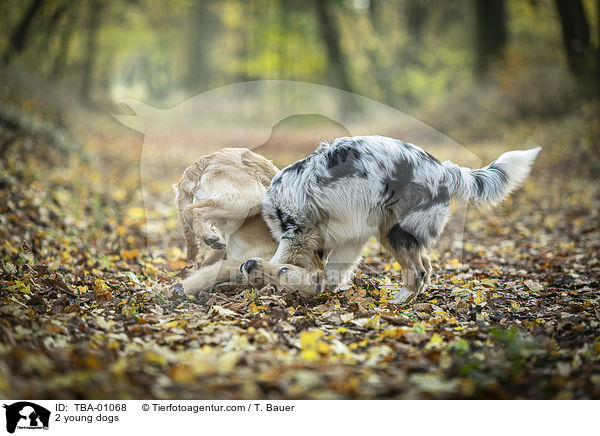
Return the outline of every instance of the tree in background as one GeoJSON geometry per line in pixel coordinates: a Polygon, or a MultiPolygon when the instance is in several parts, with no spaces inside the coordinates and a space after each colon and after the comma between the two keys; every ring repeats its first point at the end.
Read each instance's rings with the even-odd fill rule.
{"type": "Polygon", "coordinates": [[[94,66],[98,52],[98,37],[101,26],[101,20],[103,4],[101,0],[91,0],[88,4],[88,18],[87,27],[86,54],[83,69],[82,83],[81,86],[80,95],[83,101],[90,102],[91,98],[91,93],[93,81],[94,66]]]}
{"type": "Polygon", "coordinates": [[[586,82],[591,78],[594,69],[599,67],[594,65],[593,52],[590,37],[590,28],[586,14],[581,0],[555,0],[556,9],[557,9],[562,30],[563,42],[570,71],[578,78],[586,82]]]}
{"type": "Polygon", "coordinates": [[[341,47],[341,37],[337,22],[334,15],[334,7],[335,5],[333,0],[314,0],[316,15],[318,22],[318,26],[326,50],[328,62],[328,72],[330,84],[346,91],[352,91],[348,70],[348,66],[341,47]]]}
{"type": "Polygon", "coordinates": [[[13,31],[10,36],[7,48],[3,56],[3,61],[9,63],[12,57],[22,52],[26,47],[31,28],[34,18],[41,10],[44,4],[43,0],[32,0],[28,7],[24,12],[18,24],[13,31]]]}
{"type": "Polygon", "coordinates": [[[475,71],[477,76],[481,78],[485,77],[489,70],[491,64],[501,56],[507,42],[505,0],[475,0],[476,24],[476,58],[475,71]]]}
{"type": "Polygon", "coordinates": [[[209,86],[211,70],[210,47],[214,40],[214,36],[218,30],[218,18],[210,6],[211,3],[202,1],[196,1],[192,7],[191,20],[191,25],[188,50],[189,54],[187,77],[186,78],[186,86],[190,89],[205,89],[209,86]]]}
{"type": "Polygon", "coordinates": [[[62,28],[59,32],[60,33],[58,50],[53,63],[51,74],[53,78],[58,79],[62,74],[65,68],[70,45],[77,22],[80,4],[80,0],[73,0],[68,3],[66,15],[62,28]]]}

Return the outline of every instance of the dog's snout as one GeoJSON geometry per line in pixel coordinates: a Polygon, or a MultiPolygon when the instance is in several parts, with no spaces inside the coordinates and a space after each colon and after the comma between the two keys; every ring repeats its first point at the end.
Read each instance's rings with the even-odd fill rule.
{"type": "Polygon", "coordinates": [[[253,272],[251,271],[257,268],[259,264],[257,260],[255,259],[248,259],[242,266],[242,270],[248,273],[253,272]]]}

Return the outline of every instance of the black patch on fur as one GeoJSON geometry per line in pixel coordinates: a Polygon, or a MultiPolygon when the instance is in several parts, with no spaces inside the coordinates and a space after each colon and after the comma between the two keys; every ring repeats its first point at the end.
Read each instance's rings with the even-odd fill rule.
{"type": "Polygon", "coordinates": [[[448,188],[445,186],[440,186],[437,194],[435,198],[434,196],[434,201],[437,203],[449,204],[450,198],[450,194],[448,188]]]}
{"type": "Polygon", "coordinates": [[[382,189],[381,197],[383,198],[385,207],[390,208],[401,200],[402,204],[406,204],[408,208],[419,202],[422,195],[422,187],[413,181],[413,167],[411,163],[405,160],[402,160],[396,163],[393,177],[389,178],[385,180],[382,189]]]}
{"type": "Polygon", "coordinates": [[[497,165],[496,162],[492,162],[487,168],[483,169],[473,170],[472,172],[476,189],[477,195],[480,196],[484,195],[485,191],[490,189],[494,185],[492,181],[499,181],[501,185],[505,185],[508,181],[508,176],[502,167],[497,165]]]}
{"type": "Polygon", "coordinates": [[[286,168],[286,171],[293,172],[294,172],[298,175],[302,173],[303,172],[305,168],[307,163],[307,159],[306,158],[299,161],[298,161],[286,168]]]}
{"type": "Polygon", "coordinates": [[[268,217],[271,221],[277,221],[278,217],[275,213],[270,213],[269,212],[268,217]]]}
{"type": "Polygon", "coordinates": [[[486,183],[485,178],[486,178],[485,173],[479,170],[474,170],[473,173],[477,194],[479,196],[483,195],[484,190],[485,192],[485,187],[486,183]]]}
{"type": "Polygon", "coordinates": [[[492,171],[496,172],[498,176],[503,184],[507,184],[508,182],[508,176],[504,169],[495,162],[490,163],[489,170],[492,171]]]}
{"type": "Polygon", "coordinates": [[[284,212],[280,209],[276,207],[276,215],[283,233],[289,236],[293,235],[293,234],[302,232],[303,230],[302,226],[295,221],[292,217],[284,212]]]}
{"type": "Polygon", "coordinates": [[[432,196],[430,192],[426,190],[426,194],[424,195],[423,200],[417,207],[417,209],[422,210],[428,209],[441,204],[448,206],[450,198],[450,194],[446,186],[440,186],[436,195],[432,196]]]}
{"type": "Polygon", "coordinates": [[[328,177],[316,176],[316,183],[326,185],[343,179],[347,177],[356,176],[366,178],[368,175],[362,160],[363,157],[361,151],[356,148],[356,144],[361,141],[350,141],[346,142],[339,142],[334,146],[324,147],[318,151],[323,155],[325,159],[326,166],[329,171],[328,177]]]}
{"type": "Polygon", "coordinates": [[[332,147],[325,150],[325,156],[327,164],[327,168],[330,169],[340,165],[343,165],[350,155],[351,160],[353,155],[354,160],[361,160],[361,154],[352,143],[340,143],[332,147]]]}
{"type": "Polygon", "coordinates": [[[419,246],[419,242],[413,235],[402,228],[399,224],[395,224],[389,231],[387,235],[388,241],[392,247],[396,250],[407,249],[411,249],[415,248],[419,246]]]}
{"type": "Polygon", "coordinates": [[[272,179],[271,186],[277,186],[282,183],[281,182],[282,177],[280,176],[276,176],[276,177],[272,179]]]}
{"type": "Polygon", "coordinates": [[[382,188],[381,195],[385,208],[392,209],[396,216],[406,213],[412,209],[423,210],[442,204],[449,205],[450,195],[448,188],[443,185],[439,187],[438,192],[434,194],[425,186],[419,183],[414,180],[414,167],[408,160],[403,160],[396,163],[394,173],[394,177],[385,180],[382,188]]]}
{"type": "Polygon", "coordinates": [[[425,151],[420,151],[420,155],[425,159],[432,163],[439,165],[441,165],[441,163],[439,160],[429,153],[425,151]]]}

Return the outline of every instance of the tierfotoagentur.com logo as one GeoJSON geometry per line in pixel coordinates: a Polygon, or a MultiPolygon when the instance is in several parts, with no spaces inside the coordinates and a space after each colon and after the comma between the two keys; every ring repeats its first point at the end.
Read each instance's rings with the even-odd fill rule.
{"type": "Polygon", "coordinates": [[[34,403],[22,401],[23,402],[17,402],[10,405],[4,405],[6,417],[6,430],[10,433],[14,433],[16,429],[28,429],[26,430],[42,429],[47,430],[49,425],[50,416],[51,412],[45,408],[34,403]]]}

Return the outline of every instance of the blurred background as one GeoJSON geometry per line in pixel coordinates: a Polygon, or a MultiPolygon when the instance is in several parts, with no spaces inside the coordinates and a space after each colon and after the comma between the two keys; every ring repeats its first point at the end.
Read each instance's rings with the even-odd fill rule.
{"type": "Polygon", "coordinates": [[[77,102],[93,108],[114,108],[113,103],[124,97],[139,99],[154,106],[167,107],[218,86],[256,79],[283,79],[329,85],[383,102],[418,118],[460,141],[491,136],[525,117],[553,118],[581,108],[582,103],[597,97],[600,91],[599,4],[598,0],[469,0],[454,2],[437,2],[430,0],[233,0],[211,1],[176,0],[166,3],[155,0],[3,0],[0,4],[1,97],[3,104],[20,104],[27,111],[27,97],[41,105],[42,96],[49,99],[50,112],[60,123],[59,105],[77,102]]]}
{"type": "Polygon", "coordinates": [[[460,164],[478,166],[507,150],[541,145],[545,148],[534,170],[550,178],[559,173],[587,181],[596,179],[599,171],[600,117],[600,0],[471,0],[448,2],[425,0],[175,0],[167,3],[155,0],[5,0],[0,3],[0,152],[15,159],[43,155],[47,164],[62,166],[66,155],[74,179],[87,172],[75,166],[75,156],[84,153],[100,179],[110,173],[121,183],[115,188],[98,184],[117,205],[142,204],[140,191],[143,187],[146,212],[155,213],[155,234],[164,234],[167,227],[179,238],[170,185],[177,181],[183,169],[201,154],[228,145],[253,147],[282,167],[310,153],[321,140],[349,134],[383,134],[414,142],[443,159],[449,158],[460,164]],[[268,112],[293,114],[293,104],[310,100],[292,85],[276,89],[257,85],[237,88],[233,84],[267,79],[294,81],[337,88],[351,94],[310,91],[313,109],[296,111],[305,115],[279,119],[268,112]],[[374,105],[380,102],[396,110],[386,119],[374,105]],[[254,131],[247,125],[267,124],[272,134],[254,131]],[[186,104],[193,96],[219,96],[186,104]],[[460,145],[464,153],[443,144],[460,145]],[[248,107],[250,118],[239,109],[248,107]]]}

